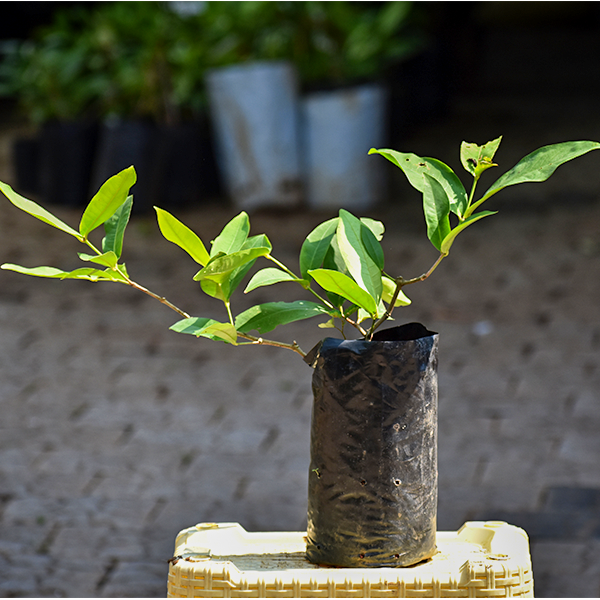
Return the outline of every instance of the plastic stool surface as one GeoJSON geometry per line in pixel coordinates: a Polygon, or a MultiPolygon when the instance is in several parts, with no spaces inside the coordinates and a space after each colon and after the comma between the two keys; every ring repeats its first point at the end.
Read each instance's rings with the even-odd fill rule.
{"type": "Polygon", "coordinates": [[[170,560],[168,582],[168,597],[290,597],[498,597],[514,596],[533,597],[533,577],[527,534],[520,528],[499,521],[467,522],[458,532],[437,532],[437,552],[432,559],[410,567],[392,568],[336,568],[324,567],[308,562],[304,555],[306,547],[305,532],[247,532],[237,523],[202,523],[180,532],[176,539],[175,556],[170,560]]]}

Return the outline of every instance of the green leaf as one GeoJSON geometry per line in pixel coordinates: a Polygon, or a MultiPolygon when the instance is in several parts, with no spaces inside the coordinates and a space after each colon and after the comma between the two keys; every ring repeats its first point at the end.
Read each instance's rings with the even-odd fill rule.
{"type": "Polygon", "coordinates": [[[383,237],[385,230],[384,224],[382,222],[369,218],[361,217],[360,221],[369,228],[377,240],[377,241],[381,241],[383,237]]]}
{"type": "Polygon", "coordinates": [[[441,243],[440,251],[444,254],[448,254],[451,247],[457,235],[466,228],[482,218],[495,214],[498,211],[482,211],[467,218],[448,233],[441,243]]]}
{"type": "Polygon", "coordinates": [[[252,248],[217,257],[213,259],[192,278],[196,281],[201,281],[205,279],[209,279],[221,284],[235,269],[243,266],[261,256],[267,256],[270,252],[270,248],[266,247],[260,247],[258,248],[252,248]]]}
{"type": "Polygon", "coordinates": [[[112,269],[117,265],[118,259],[117,255],[112,251],[110,251],[100,255],[90,255],[82,253],[78,253],[80,259],[84,261],[99,264],[108,267],[112,269]]]}
{"type": "Polygon", "coordinates": [[[444,189],[435,179],[424,173],[423,177],[425,184],[423,191],[423,204],[425,217],[427,225],[427,234],[429,239],[436,249],[441,250],[442,242],[450,231],[449,212],[450,210],[448,198],[444,189]]]}
{"type": "Polygon", "coordinates": [[[80,279],[92,281],[111,281],[125,283],[125,279],[117,272],[111,269],[101,270],[86,268],[80,268],[66,274],[62,279],[80,279]]]}
{"type": "Polygon", "coordinates": [[[372,315],[376,314],[377,310],[377,300],[361,287],[351,278],[344,274],[334,270],[324,269],[309,270],[309,275],[324,289],[343,297],[359,307],[363,308],[372,315]]]}
{"type": "Polygon", "coordinates": [[[36,203],[23,197],[17,193],[6,183],[0,182],[0,190],[13,205],[34,217],[60,230],[73,236],[82,241],[83,239],[79,232],[78,232],[43,208],[36,203]]]}
{"type": "Polygon", "coordinates": [[[107,221],[128,198],[130,188],[135,184],[137,177],[133,165],[108,179],[101,187],[89,203],[82,216],[79,228],[81,235],[86,239],[89,233],[107,221]]]}
{"type": "Polygon", "coordinates": [[[213,319],[195,317],[180,320],[169,328],[175,332],[193,335],[200,337],[205,337],[212,340],[223,341],[236,345],[237,337],[237,333],[233,325],[229,323],[221,323],[213,319]]]}
{"type": "MultiPolygon", "coordinates": [[[[382,289],[381,274],[382,268],[377,265],[363,244],[363,231],[370,231],[357,217],[342,209],[339,213],[339,221],[336,234],[336,240],[345,264],[351,276],[357,284],[371,296],[376,302],[380,299],[382,289]]],[[[372,235],[374,243],[379,244],[372,235]]]]}
{"type": "Polygon", "coordinates": [[[125,230],[130,218],[133,202],[133,196],[129,195],[126,200],[108,220],[104,224],[105,232],[105,236],[102,241],[102,248],[103,252],[113,251],[119,259],[122,253],[125,230]]]}
{"type": "Polygon", "coordinates": [[[14,264],[6,263],[1,265],[2,269],[33,276],[41,277],[62,279],[68,273],[56,268],[48,266],[44,266],[29,268],[14,264]]]}
{"type": "Polygon", "coordinates": [[[545,146],[529,154],[522,159],[510,170],[503,175],[488,189],[480,200],[471,207],[469,215],[484,201],[505,187],[527,182],[541,182],[547,180],[560,165],[589,152],[600,148],[600,143],[591,141],[573,141],[545,146]]]}
{"type": "Polygon", "coordinates": [[[233,345],[237,345],[237,332],[234,326],[229,323],[215,323],[206,327],[203,333],[214,337],[233,345]]]}
{"type": "Polygon", "coordinates": [[[210,254],[211,258],[216,256],[220,253],[229,254],[241,250],[248,237],[250,229],[249,217],[246,212],[242,212],[235,217],[224,227],[222,231],[212,243],[210,254]]]}
{"type": "MultiPolygon", "coordinates": [[[[383,285],[383,291],[382,298],[385,302],[389,304],[393,297],[396,287],[395,281],[390,278],[384,275],[382,279],[383,285]]],[[[406,296],[402,290],[399,291],[394,307],[395,306],[405,306],[411,304],[411,300],[406,296]]]]}
{"type": "MultiPolygon", "coordinates": [[[[255,263],[256,259],[253,259],[231,272],[229,276],[228,287],[226,298],[228,300],[251,268],[252,268],[255,263]]],[[[247,250],[253,248],[268,248],[270,253],[272,249],[272,244],[266,235],[260,233],[260,235],[249,237],[244,243],[241,250],[247,250]]]]}
{"type": "Polygon", "coordinates": [[[209,279],[205,279],[200,281],[200,286],[204,293],[205,293],[209,296],[225,302],[228,300],[228,296],[224,289],[222,284],[216,282],[209,279]]]}
{"type": "Polygon", "coordinates": [[[257,272],[251,279],[244,291],[245,294],[259,287],[267,286],[286,281],[296,281],[294,282],[303,281],[277,268],[266,268],[257,272]]]}
{"type": "Polygon", "coordinates": [[[111,270],[101,270],[90,268],[82,268],[69,272],[52,267],[44,266],[29,268],[7,263],[2,265],[2,269],[14,271],[23,274],[40,277],[62,279],[82,279],[92,281],[112,281],[123,282],[125,281],[119,273],[111,270]]]}
{"type": "Polygon", "coordinates": [[[365,249],[370,257],[381,271],[384,269],[384,253],[379,240],[373,232],[371,228],[361,220],[361,240],[365,249]]]}
{"type": "Polygon", "coordinates": [[[338,222],[338,218],[336,217],[320,224],[308,235],[301,248],[299,260],[300,266],[300,271],[303,278],[307,278],[309,270],[315,269],[321,266],[330,247],[332,239],[335,235],[338,222]]]}
{"type": "Polygon", "coordinates": [[[379,150],[372,148],[368,154],[380,154],[401,169],[405,174],[410,184],[420,192],[424,191],[424,180],[422,176],[424,172],[436,180],[444,189],[449,199],[450,210],[461,217],[467,208],[468,196],[462,183],[449,166],[439,160],[431,158],[423,158],[411,153],[403,153],[388,149],[379,150]]]}
{"type": "Polygon", "coordinates": [[[165,238],[181,248],[189,254],[194,261],[203,266],[205,266],[210,261],[210,257],[202,241],[194,232],[175,217],[168,212],[157,207],[154,207],[157,214],[157,219],[160,231],[165,238]]]}
{"type": "Polygon", "coordinates": [[[235,328],[241,333],[247,333],[253,330],[257,330],[261,334],[268,333],[278,326],[324,314],[329,314],[328,310],[321,305],[307,301],[296,301],[291,303],[283,302],[277,302],[261,304],[250,308],[236,317],[235,322],[235,328]]]}
{"type": "Polygon", "coordinates": [[[482,146],[472,143],[462,142],[460,150],[460,157],[463,167],[477,179],[484,171],[493,166],[498,166],[492,160],[497,150],[502,139],[502,135],[498,138],[488,142],[482,146]]]}

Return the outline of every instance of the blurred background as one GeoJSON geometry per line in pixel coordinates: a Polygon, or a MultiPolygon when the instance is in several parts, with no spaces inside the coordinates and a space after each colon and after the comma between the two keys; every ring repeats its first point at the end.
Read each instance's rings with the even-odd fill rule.
{"type": "MultiPolygon", "coordinates": [[[[105,179],[132,164],[137,168],[134,214],[125,242],[125,259],[133,278],[197,315],[220,317],[214,304],[198,295],[192,280],[195,265],[159,235],[151,209],[156,204],[174,213],[208,243],[239,210],[249,211],[254,233],[267,232],[281,260],[292,267],[306,233],[341,207],[385,221],[386,264],[411,277],[427,270],[437,255],[426,239],[419,196],[391,164],[366,152],[374,146],[437,157],[459,172],[459,145],[464,140],[482,144],[503,134],[495,177],[541,145],[574,139],[600,140],[600,8],[592,2],[273,2],[3,2],[0,6],[0,179],[76,226],[84,206],[105,179]]],[[[305,523],[311,395],[309,368],[293,355],[270,348],[232,348],[168,331],[175,320],[163,306],[120,286],[38,280],[2,271],[0,299],[0,596],[165,596],[168,561],[177,531],[201,521],[237,521],[249,530],[303,530],[305,523]]],[[[547,183],[504,190],[496,203],[501,213],[463,236],[435,277],[411,293],[412,303],[397,319],[420,321],[440,333],[440,530],[456,530],[468,519],[503,519],[525,528],[530,535],[537,596],[600,596],[600,435],[600,322],[600,170],[593,152],[559,169],[547,183]]],[[[0,262],[67,267],[78,264],[71,239],[0,202],[0,262]]],[[[281,331],[308,351],[324,332],[298,323],[281,331]]],[[[238,309],[268,299],[259,291],[236,300],[238,309]]]]}
{"type": "Polygon", "coordinates": [[[191,206],[208,199],[225,198],[236,207],[251,210],[264,207],[329,209],[370,207],[382,202],[389,193],[389,170],[366,157],[365,148],[400,145],[423,128],[443,121],[459,106],[469,115],[462,124],[462,136],[480,133],[483,120],[495,119],[496,130],[527,110],[530,135],[543,144],[553,138],[547,127],[555,112],[578,111],[576,101],[598,92],[597,33],[599,15],[596,3],[408,2],[66,2],[7,2],[3,7],[0,82],[4,118],[20,125],[22,132],[11,144],[12,174],[23,192],[35,193],[51,204],[81,205],[113,173],[134,163],[139,175],[136,208],[140,213],[157,203],[191,206]]]}

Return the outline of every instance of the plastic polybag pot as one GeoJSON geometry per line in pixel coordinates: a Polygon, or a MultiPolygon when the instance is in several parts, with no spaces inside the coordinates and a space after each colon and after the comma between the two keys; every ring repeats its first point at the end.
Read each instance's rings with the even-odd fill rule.
{"type": "Polygon", "coordinates": [[[431,557],[435,550],[437,502],[437,335],[414,323],[381,331],[374,341],[324,339],[304,359],[314,367],[313,380],[314,400],[311,431],[311,460],[309,478],[307,557],[313,563],[343,567],[407,566],[431,557]]]}
{"type": "Polygon", "coordinates": [[[302,199],[301,173],[298,146],[298,124],[297,77],[292,65],[284,61],[261,61],[217,69],[207,73],[206,82],[217,152],[217,160],[227,192],[236,206],[242,209],[253,209],[267,206],[276,207],[296,207],[302,199]]]}
{"type": "Polygon", "coordinates": [[[210,199],[219,197],[222,193],[211,136],[205,119],[174,125],[162,125],[158,127],[152,160],[152,204],[162,206],[181,206],[194,207],[210,199]]]}
{"type": "Polygon", "coordinates": [[[88,200],[88,191],[95,152],[98,129],[97,123],[85,121],[52,121],[44,125],[40,133],[39,160],[39,181],[40,193],[44,201],[50,204],[54,204],[70,206],[84,206],[88,200]]]}
{"type": "Polygon", "coordinates": [[[157,138],[156,133],[156,128],[152,123],[135,119],[111,119],[106,120],[101,126],[93,172],[90,197],[97,192],[100,187],[108,178],[133,165],[137,173],[137,182],[132,189],[135,199],[133,211],[137,213],[146,213],[150,211],[152,206],[153,169],[152,164],[153,149],[157,138]]]}

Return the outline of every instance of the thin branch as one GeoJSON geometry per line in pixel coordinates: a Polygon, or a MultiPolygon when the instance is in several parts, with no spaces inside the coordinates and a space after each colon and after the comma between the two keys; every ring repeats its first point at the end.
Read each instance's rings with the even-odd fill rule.
{"type": "Polygon", "coordinates": [[[190,315],[173,304],[165,298],[157,295],[146,288],[138,284],[130,279],[124,275],[127,284],[135,289],[144,293],[157,300],[163,304],[176,312],[184,318],[190,318],[190,315]]]}
{"type": "MultiPolygon", "coordinates": [[[[302,351],[302,350],[295,340],[292,344],[265,339],[261,337],[256,337],[249,334],[237,332],[237,335],[242,338],[249,340],[249,344],[254,345],[266,345],[291,350],[299,354],[303,357],[305,357],[306,353],[302,351]]],[[[247,345],[242,343],[241,345],[247,345]]]]}
{"type": "Polygon", "coordinates": [[[401,277],[394,279],[396,286],[391,300],[385,312],[372,326],[368,334],[368,339],[371,339],[374,332],[384,323],[390,318],[394,309],[399,294],[403,286],[426,280],[435,270],[447,254],[448,253],[441,253],[430,269],[425,273],[418,277],[407,280],[405,280],[401,277]]]}

